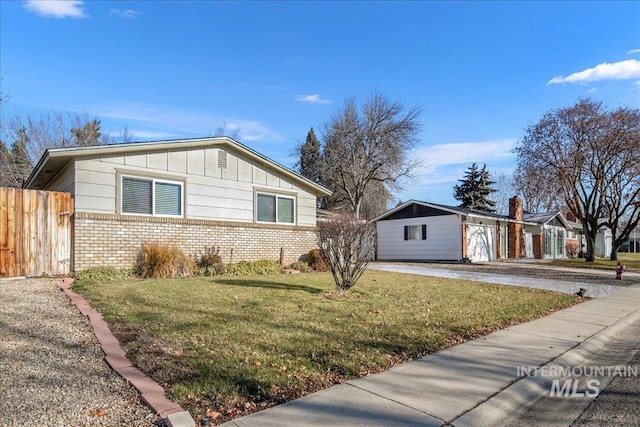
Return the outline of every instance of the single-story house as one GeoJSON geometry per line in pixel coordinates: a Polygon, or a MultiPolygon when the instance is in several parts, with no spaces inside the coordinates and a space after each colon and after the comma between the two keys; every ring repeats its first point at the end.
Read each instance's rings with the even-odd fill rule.
{"type": "Polygon", "coordinates": [[[529,258],[544,259],[567,258],[567,241],[570,232],[574,231],[573,228],[560,212],[531,213],[525,212],[522,217],[524,224],[525,245],[528,245],[528,240],[531,239],[532,248],[532,252],[525,250],[525,256],[529,258]]]}
{"type": "Polygon", "coordinates": [[[48,149],[42,156],[25,184],[25,188],[68,192],[72,194],[74,202],[71,264],[73,272],[96,266],[132,267],[142,244],[155,242],[179,247],[188,256],[210,247],[219,247],[223,262],[250,261],[264,259],[279,260],[282,249],[285,263],[293,262],[317,246],[315,230],[317,198],[330,196],[330,191],[238,142],[226,137],[203,138],[117,144],[100,146],[48,149]]]}
{"type": "Polygon", "coordinates": [[[377,230],[376,259],[382,260],[451,261],[488,261],[525,258],[550,259],[567,257],[566,246],[568,233],[574,230],[560,212],[536,214],[523,212],[521,198],[514,197],[509,200],[509,215],[501,215],[463,208],[411,200],[396,207],[374,219],[377,230]]]}

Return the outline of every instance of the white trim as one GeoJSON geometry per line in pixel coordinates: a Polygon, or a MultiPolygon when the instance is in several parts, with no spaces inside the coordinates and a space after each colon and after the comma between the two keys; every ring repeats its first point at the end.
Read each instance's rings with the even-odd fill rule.
{"type": "Polygon", "coordinates": [[[255,210],[254,219],[256,223],[267,224],[293,225],[297,225],[297,198],[295,195],[285,194],[277,192],[254,189],[254,204],[255,210]],[[262,221],[258,220],[258,195],[269,196],[273,196],[275,199],[275,222],[269,221],[262,221]],[[293,200],[293,211],[292,216],[293,222],[283,222],[279,221],[278,206],[278,198],[289,199],[293,200]]]}
{"type": "Polygon", "coordinates": [[[151,176],[138,175],[125,173],[118,173],[117,210],[119,214],[144,217],[185,218],[185,185],[184,181],[176,181],[162,178],[158,178],[151,176]],[[123,193],[123,178],[128,178],[147,181],[151,182],[152,214],[129,212],[125,212],[122,207],[124,194],[123,193]],[[172,184],[180,186],[180,215],[174,215],[156,214],[156,182],[172,184]]]}

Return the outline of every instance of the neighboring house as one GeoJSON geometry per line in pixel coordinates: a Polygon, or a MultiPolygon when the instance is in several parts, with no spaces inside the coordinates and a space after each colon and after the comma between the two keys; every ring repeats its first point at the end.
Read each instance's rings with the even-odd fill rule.
{"type": "Polygon", "coordinates": [[[566,216],[567,223],[571,226],[571,230],[568,230],[566,238],[567,244],[567,248],[571,247],[575,249],[575,254],[567,253],[567,257],[583,257],[586,251],[586,238],[583,233],[582,224],[578,222],[576,217],[572,212],[568,212],[566,216]]]}
{"type": "Polygon", "coordinates": [[[383,214],[373,220],[376,224],[377,232],[377,260],[415,260],[420,261],[437,260],[460,261],[467,259],[474,261],[491,261],[501,258],[509,258],[508,231],[517,221],[506,216],[468,209],[412,200],[410,200],[383,214]]]}
{"type": "MultiPolygon", "coordinates": [[[[545,259],[568,258],[566,250],[569,233],[574,231],[573,228],[560,212],[532,213],[525,212],[522,219],[527,223],[536,225],[527,225],[524,227],[525,231],[525,240],[529,239],[528,235],[531,235],[533,258],[540,259],[545,259]]],[[[527,257],[531,257],[529,252],[527,257]]]]}
{"type": "Polygon", "coordinates": [[[607,227],[599,229],[596,235],[595,245],[595,249],[594,254],[598,257],[609,257],[611,253],[613,245],[613,238],[611,230],[607,227]]]}
{"type": "Polygon", "coordinates": [[[285,263],[293,262],[317,246],[315,230],[317,197],[329,197],[330,191],[228,137],[216,137],[150,142],[131,143],[102,146],[49,149],[42,156],[25,185],[26,188],[70,192],[74,198],[72,270],[77,271],[96,266],[132,267],[142,244],[155,242],[168,245],[176,245],[188,255],[193,255],[207,247],[219,247],[223,262],[266,259],[278,260],[282,249],[285,263]]]}
{"type": "Polygon", "coordinates": [[[412,200],[404,203],[374,219],[377,229],[377,249],[376,258],[381,260],[452,261],[491,261],[505,259],[531,258],[546,259],[566,257],[565,245],[568,232],[574,230],[560,213],[531,214],[523,212],[521,198],[515,197],[509,200],[509,216],[468,209],[412,200]]]}
{"type": "MultiPolygon", "coordinates": [[[[609,257],[612,249],[613,239],[611,229],[605,226],[599,229],[596,235],[594,255],[598,257],[609,257]]],[[[571,239],[574,235],[578,246],[578,256],[583,257],[587,249],[586,237],[584,234],[582,224],[578,222],[576,216],[570,212],[567,215],[567,221],[573,230],[567,234],[571,239]]],[[[627,248],[629,247],[629,243],[627,241],[627,248]]]]}

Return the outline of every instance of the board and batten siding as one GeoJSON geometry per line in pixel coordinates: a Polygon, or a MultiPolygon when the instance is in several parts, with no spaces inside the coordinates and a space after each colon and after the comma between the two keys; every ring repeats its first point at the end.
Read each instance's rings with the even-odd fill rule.
{"type": "Polygon", "coordinates": [[[254,222],[255,191],[263,191],[296,196],[296,226],[316,226],[316,196],[287,179],[258,161],[247,158],[227,147],[217,147],[209,148],[201,147],[179,151],[167,151],[107,156],[103,155],[99,158],[77,158],[70,168],[73,173],[71,179],[75,178],[75,187],[73,193],[75,197],[75,207],[77,212],[117,214],[117,174],[138,174],[185,182],[185,213],[187,219],[205,219],[225,221],[254,222]],[[226,152],[226,167],[220,167],[218,156],[220,151],[226,152]]]}
{"type": "Polygon", "coordinates": [[[444,215],[440,216],[421,217],[391,220],[382,220],[377,222],[378,244],[378,260],[460,260],[461,255],[461,225],[460,218],[456,215],[444,215]],[[404,227],[411,225],[422,225],[427,224],[427,240],[404,240],[404,227]]]}

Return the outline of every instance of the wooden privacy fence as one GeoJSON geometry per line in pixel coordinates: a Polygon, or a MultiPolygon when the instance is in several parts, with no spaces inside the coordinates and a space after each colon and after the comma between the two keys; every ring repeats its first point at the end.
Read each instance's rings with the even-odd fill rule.
{"type": "Polygon", "coordinates": [[[43,275],[61,275],[70,273],[72,226],[71,217],[73,209],[71,193],[41,191],[0,187],[0,278],[23,276],[30,277],[43,275]]]}

